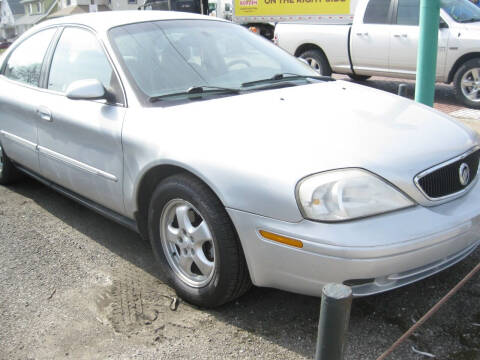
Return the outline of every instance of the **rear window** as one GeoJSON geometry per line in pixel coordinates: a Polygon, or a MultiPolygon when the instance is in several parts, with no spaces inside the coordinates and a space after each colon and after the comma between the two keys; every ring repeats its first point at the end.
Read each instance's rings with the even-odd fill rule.
{"type": "Polygon", "coordinates": [[[397,25],[408,25],[417,26],[419,23],[419,11],[420,5],[419,0],[398,0],[397,21],[397,25]]]}
{"type": "Polygon", "coordinates": [[[364,17],[364,24],[386,24],[390,22],[389,20],[390,0],[370,0],[367,6],[364,17]]]}

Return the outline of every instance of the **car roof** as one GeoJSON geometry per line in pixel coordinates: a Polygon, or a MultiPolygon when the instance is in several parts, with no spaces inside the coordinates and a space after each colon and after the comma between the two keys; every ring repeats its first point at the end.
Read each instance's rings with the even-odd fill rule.
{"type": "Polygon", "coordinates": [[[111,28],[122,25],[133,23],[162,20],[174,20],[197,19],[223,21],[220,19],[208,16],[184,12],[168,11],[146,10],[148,11],[138,10],[126,10],[124,11],[94,12],[92,13],[80,14],[58,18],[42,22],[40,27],[46,27],[54,25],[59,25],[74,24],[87,26],[99,32],[104,32],[111,28]]]}

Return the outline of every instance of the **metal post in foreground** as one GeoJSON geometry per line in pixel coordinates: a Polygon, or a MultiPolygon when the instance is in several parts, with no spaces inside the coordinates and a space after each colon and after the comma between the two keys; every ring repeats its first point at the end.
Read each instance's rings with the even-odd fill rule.
{"type": "Polygon", "coordinates": [[[350,312],[352,300],[352,291],[350,287],[340,284],[328,284],[323,287],[319,322],[317,343],[315,360],[342,360],[344,357],[344,344],[350,316],[350,312]]]}
{"type": "Polygon", "coordinates": [[[417,67],[416,84],[415,101],[422,103],[429,106],[433,106],[435,90],[436,69],[438,42],[439,21],[440,15],[440,0],[420,0],[420,35],[418,44],[417,67]]]}
{"type": "Polygon", "coordinates": [[[399,85],[398,90],[398,95],[403,97],[407,97],[408,96],[407,91],[407,84],[403,84],[403,83],[399,85]]]}

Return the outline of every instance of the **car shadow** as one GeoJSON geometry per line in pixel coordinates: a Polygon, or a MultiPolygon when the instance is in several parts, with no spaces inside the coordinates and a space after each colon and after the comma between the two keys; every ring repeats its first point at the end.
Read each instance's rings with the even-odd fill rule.
{"type": "MultiPolygon", "coordinates": [[[[387,293],[354,300],[352,308],[346,351],[346,359],[376,358],[431,307],[442,296],[459,281],[480,258],[480,254],[478,250],[474,256],[441,273],[420,282],[387,293]]],[[[309,358],[313,357],[315,350],[320,302],[318,298],[293,294],[273,289],[254,287],[239,299],[214,310],[196,309],[209,313],[220,321],[233,326],[248,334],[254,334],[301,356],[309,358]]],[[[73,228],[120,257],[164,282],[164,277],[157,267],[149,244],[142,240],[139,235],[107,219],[61,195],[33,179],[27,178],[9,189],[33,201],[42,208],[73,228]]],[[[474,307],[480,299],[480,291],[456,300],[448,311],[444,311],[441,318],[437,320],[433,329],[419,331],[408,341],[425,351],[431,351],[433,341],[443,341],[441,337],[435,340],[436,331],[447,334],[450,340],[444,343],[449,347],[460,341],[455,329],[458,314],[463,313],[465,309],[474,307]]],[[[413,355],[409,347],[404,347],[398,350],[413,355]]],[[[398,359],[406,357],[402,355],[398,359]]]]}

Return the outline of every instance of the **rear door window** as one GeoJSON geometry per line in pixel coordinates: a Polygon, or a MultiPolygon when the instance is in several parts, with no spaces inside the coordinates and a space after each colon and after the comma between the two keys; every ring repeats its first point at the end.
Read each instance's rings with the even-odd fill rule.
{"type": "Polygon", "coordinates": [[[3,74],[8,78],[29,85],[38,87],[40,84],[40,78],[42,65],[48,48],[56,30],[54,27],[37,33],[28,38],[19,45],[13,51],[9,57],[3,74]]]}
{"type": "Polygon", "coordinates": [[[370,0],[367,6],[364,17],[364,24],[386,24],[390,23],[390,10],[391,0],[370,0]]]}
{"type": "Polygon", "coordinates": [[[420,7],[419,0],[398,0],[397,21],[395,22],[399,25],[404,25],[419,26],[419,9],[420,7]]]}

